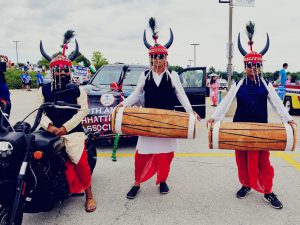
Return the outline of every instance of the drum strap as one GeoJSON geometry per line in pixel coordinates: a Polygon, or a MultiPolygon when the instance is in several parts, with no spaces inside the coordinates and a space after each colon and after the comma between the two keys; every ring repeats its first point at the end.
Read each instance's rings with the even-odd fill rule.
{"type": "Polygon", "coordinates": [[[219,135],[220,121],[217,121],[214,125],[212,133],[212,148],[214,149],[218,149],[219,147],[219,135]]]}
{"type": "Polygon", "coordinates": [[[196,118],[194,113],[192,111],[190,114],[189,112],[189,117],[188,132],[188,139],[194,139],[195,129],[196,118]]]}
{"type": "Polygon", "coordinates": [[[291,151],[293,150],[294,138],[293,140],[294,135],[293,134],[293,130],[291,126],[287,123],[283,123],[285,127],[286,131],[286,135],[288,137],[286,137],[287,139],[285,151],[291,151]]]}
{"type": "Polygon", "coordinates": [[[121,134],[122,134],[122,128],[121,130],[122,126],[123,114],[125,107],[119,107],[116,115],[115,123],[115,127],[116,133],[121,134]]]}

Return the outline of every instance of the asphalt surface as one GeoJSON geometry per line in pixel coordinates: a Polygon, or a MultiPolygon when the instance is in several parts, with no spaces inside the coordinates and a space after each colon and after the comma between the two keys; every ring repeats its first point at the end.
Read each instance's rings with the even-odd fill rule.
{"type": "MultiPolygon", "coordinates": [[[[262,194],[253,191],[244,199],[240,200],[235,197],[235,193],[240,187],[237,176],[237,171],[233,151],[223,150],[208,150],[208,143],[207,132],[204,119],[197,125],[197,138],[193,140],[180,140],[180,149],[173,161],[168,181],[170,188],[170,193],[166,195],[160,195],[154,178],[143,184],[141,191],[135,200],[126,200],[126,195],[134,181],[134,162],[133,155],[136,147],[132,144],[118,148],[118,162],[112,162],[110,158],[111,147],[98,147],[98,161],[93,176],[93,191],[98,204],[97,210],[93,213],[86,213],[84,209],[84,197],[78,197],[65,201],[50,212],[34,214],[25,214],[23,224],[28,225],[42,225],[55,224],[59,225],[104,224],[115,224],[148,225],[162,224],[166,225],[181,224],[191,225],[196,224],[213,224],[248,225],[252,224],[293,225],[300,225],[300,219],[299,209],[300,203],[300,164],[299,137],[296,151],[292,153],[283,152],[271,154],[271,161],[275,169],[274,190],[285,207],[281,210],[272,209],[262,198],[262,194]]],[[[12,109],[11,120],[15,122],[20,120],[34,108],[36,89],[30,92],[22,91],[12,91],[12,109]]],[[[207,98],[207,119],[215,108],[210,107],[211,101],[207,98]]],[[[270,113],[270,122],[280,122],[274,113],[270,113]]],[[[294,116],[295,121],[300,125],[300,116],[294,116]]]]}

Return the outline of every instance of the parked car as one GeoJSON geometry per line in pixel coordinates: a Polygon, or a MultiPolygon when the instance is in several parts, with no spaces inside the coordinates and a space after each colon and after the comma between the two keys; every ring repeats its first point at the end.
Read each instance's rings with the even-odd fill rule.
{"type": "Polygon", "coordinates": [[[221,78],[219,78],[218,81],[219,85],[219,89],[223,89],[227,90],[228,88],[228,84],[226,80],[221,78]]]}
{"type": "MultiPolygon", "coordinates": [[[[286,92],[283,103],[286,108],[291,115],[299,114],[300,110],[300,85],[286,85],[286,92]]],[[[278,85],[277,84],[273,84],[277,92],[278,85]]]]}
{"type": "MultiPolygon", "coordinates": [[[[115,106],[122,100],[130,95],[134,90],[141,74],[148,70],[148,66],[121,64],[112,64],[103,66],[99,69],[87,85],[84,86],[88,96],[89,112],[88,116],[82,122],[84,129],[87,131],[100,133],[99,138],[106,141],[112,141],[115,135],[112,133],[111,126],[111,114],[115,106]],[[112,84],[117,84],[122,89],[112,89],[112,84]]],[[[199,114],[201,118],[205,118],[205,95],[206,67],[198,67],[196,68],[190,68],[182,70],[179,74],[181,81],[194,110],[199,114]]],[[[184,109],[178,101],[175,110],[184,111],[184,109]]],[[[142,96],[141,97],[141,101],[136,104],[138,105],[143,105],[142,96]]]]}

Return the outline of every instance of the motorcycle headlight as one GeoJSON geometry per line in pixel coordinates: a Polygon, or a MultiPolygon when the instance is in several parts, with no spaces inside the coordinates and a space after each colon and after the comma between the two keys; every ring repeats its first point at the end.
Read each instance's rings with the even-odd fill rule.
{"type": "Polygon", "coordinates": [[[4,159],[5,158],[11,155],[12,155],[13,149],[13,147],[11,143],[9,142],[1,141],[0,144],[0,158],[4,159]]]}

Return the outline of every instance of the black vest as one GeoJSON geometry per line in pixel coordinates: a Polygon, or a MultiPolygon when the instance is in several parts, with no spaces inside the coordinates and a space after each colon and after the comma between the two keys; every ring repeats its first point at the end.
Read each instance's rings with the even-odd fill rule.
{"type": "MultiPolygon", "coordinates": [[[[243,83],[240,87],[236,95],[237,103],[237,108],[232,122],[247,122],[268,123],[268,111],[267,107],[268,97],[268,91],[265,86],[260,79],[260,85],[255,83],[250,79],[246,78],[243,83]],[[247,79],[247,83],[246,80],[247,79]]],[[[266,82],[267,86],[268,84],[267,80],[266,82]]]]}
{"type": "MultiPolygon", "coordinates": [[[[77,110],[69,109],[45,108],[45,113],[53,123],[53,125],[59,128],[65,123],[71,119],[78,111],[77,110]]],[[[46,103],[47,102],[52,102],[54,101],[55,93],[62,90],[57,90],[55,89],[51,91],[51,83],[49,83],[42,86],[42,92],[46,103]]],[[[63,101],[70,104],[77,104],[77,97],[73,96],[69,93],[65,93],[67,94],[63,94],[57,95],[57,96],[56,100],[61,101],[63,101]]],[[[68,134],[75,132],[83,132],[83,128],[80,122],[75,128],[68,132],[68,134]]]]}
{"type": "MultiPolygon", "coordinates": [[[[153,75],[151,70],[149,75],[150,76],[146,78],[144,88],[145,96],[144,94],[145,102],[145,107],[148,108],[156,108],[161,109],[174,110],[176,102],[177,102],[177,97],[175,93],[175,91],[172,85],[171,78],[167,75],[166,71],[162,76],[163,76],[161,82],[159,86],[157,86],[153,78],[153,75]]],[[[150,71],[145,71],[145,77],[149,72],[150,71]]]]}

